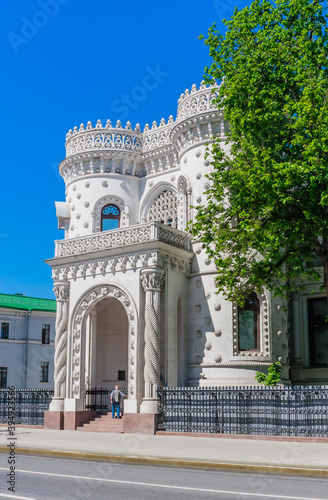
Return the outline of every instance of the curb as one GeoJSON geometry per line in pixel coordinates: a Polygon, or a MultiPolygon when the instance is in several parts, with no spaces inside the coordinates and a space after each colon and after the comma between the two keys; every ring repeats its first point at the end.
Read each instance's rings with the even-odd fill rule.
{"type": "MultiPolygon", "coordinates": [[[[106,455],[88,453],[72,452],[49,450],[16,448],[16,452],[23,455],[51,457],[55,458],[74,459],[100,461],[122,463],[130,464],[149,465],[203,469],[232,471],[239,472],[246,472],[266,474],[272,474],[300,476],[321,477],[328,477],[328,470],[311,468],[267,465],[217,462],[203,462],[188,460],[183,460],[137,457],[106,455]]],[[[8,453],[8,449],[0,445],[0,453],[8,453]]]]}
{"type": "Polygon", "coordinates": [[[161,436],[198,437],[218,439],[240,439],[249,440],[268,441],[291,442],[314,443],[328,443],[328,437],[316,437],[308,436],[310,437],[294,436],[285,436],[263,435],[241,434],[225,434],[215,433],[179,432],[157,431],[155,436],[161,436]]]}

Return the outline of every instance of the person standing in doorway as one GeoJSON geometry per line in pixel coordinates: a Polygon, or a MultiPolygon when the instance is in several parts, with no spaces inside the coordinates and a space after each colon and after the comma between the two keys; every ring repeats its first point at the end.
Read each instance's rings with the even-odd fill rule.
{"type": "Polygon", "coordinates": [[[115,409],[116,411],[116,418],[120,418],[120,405],[122,398],[126,397],[126,395],[122,392],[120,390],[118,385],[116,385],[114,390],[110,393],[110,399],[112,407],[112,418],[114,418],[115,414],[115,409]]]}

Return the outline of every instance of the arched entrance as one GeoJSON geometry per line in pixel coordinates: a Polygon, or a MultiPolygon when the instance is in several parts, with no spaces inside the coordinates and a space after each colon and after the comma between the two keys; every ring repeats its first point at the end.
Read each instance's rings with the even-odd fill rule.
{"type": "MultiPolygon", "coordinates": [[[[72,335],[70,339],[69,352],[70,361],[68,369],[67,405],[75,411],[85,409],[85,390],[96,386],[111,387],[118,382],[121,387],[127,389],[128,398],[125,402],[125,406],[134,414],[137,410],[137,388],[138,350],[136,311],[132,298],[123,290],[114,285],[99,285],[82,294],[72,315],[71,328],[72,335]],[[125,380],[118,380],[119,371],[125,371],[125,380]]],[[[123,377],[123,373],[119,376],[123,377]]]]}
{"type": "Polygon", "coordinates": [[[125,308],[121,302],[114,297],[106,297],[99,301],[90,312],[90,320],[87,324],[86,347],[87,358],[86,369],[86,379],[89,387],[94,387],[113,388],[117,383],[122,388],[127,389],[128,381],[128,336],[129,326],[128,317],[125,308]]]}

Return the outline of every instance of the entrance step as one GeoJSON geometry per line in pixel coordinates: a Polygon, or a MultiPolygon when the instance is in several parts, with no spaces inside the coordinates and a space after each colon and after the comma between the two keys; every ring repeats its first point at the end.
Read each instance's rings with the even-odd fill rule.
{"type": "Polygon", "coordinates": [[[76,429],[76,430],[81,431],[98,432],[119,433],[123,433],[123,417],[119,419],[112,418],[111,413],[106,413],[108,414],[98,416],[90,421],[89,423],[86,423],[76,429]]]}

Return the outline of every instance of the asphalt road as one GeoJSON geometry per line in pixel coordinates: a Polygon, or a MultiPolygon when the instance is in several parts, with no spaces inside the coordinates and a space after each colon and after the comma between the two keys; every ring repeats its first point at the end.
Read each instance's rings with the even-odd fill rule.
{"type": "Polygon", "coordinates": [[[118,464],[77,460],[60,459],[44,457],[18,456],[15,474],[15,493],[8,491],[7,476],[9,470],[6,454],[0,454],[0,499],[7,498],[45,500],[49,499],[70,500],[155,500],[165,500],[173,498],[193,500],[205,499],[237,500],[328,500],[328,479],[242,473],[149,466],[118,464]]]}

